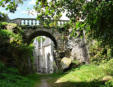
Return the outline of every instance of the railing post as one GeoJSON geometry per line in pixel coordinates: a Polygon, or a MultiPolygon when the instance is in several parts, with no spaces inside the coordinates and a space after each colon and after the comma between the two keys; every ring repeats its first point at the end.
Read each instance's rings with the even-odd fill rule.
{"type": "Polygon", "coordinates": [[[27,21],[27,25],[30,25],[29,20],[25,20],[27,21]]]}
{"type": "Polygon", "coordinates": [[[35,25],[37,25],[37,20],[35,20],[35,25]]]}
{"type": "Polygon", "coordinates": [[[31,25],[33,25],[33,20],[31,20],[31,25]]]}
{"type": "Polygon", "coordinates": [[[24,26],[26,24],[24,19],[23,22],[24,26]]]}

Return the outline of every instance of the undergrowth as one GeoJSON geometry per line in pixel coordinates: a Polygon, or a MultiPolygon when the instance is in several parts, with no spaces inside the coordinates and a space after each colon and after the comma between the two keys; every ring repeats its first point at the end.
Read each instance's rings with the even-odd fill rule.
{"type": "Polygon", "coordinates": [[[0,87],[34,87],[35,83],[35,81],[38,81],[39,79],[40,78],[36,75],[35,74],[31,75],[23,76],[20,74],[19,73],[17,69],[13,67],[14,68],[9,68],[4,65],[4,64],[0,62],[0,87]]]}

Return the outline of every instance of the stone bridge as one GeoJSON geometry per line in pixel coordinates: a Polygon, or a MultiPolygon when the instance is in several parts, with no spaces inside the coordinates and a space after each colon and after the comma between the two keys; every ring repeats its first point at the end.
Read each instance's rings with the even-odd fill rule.
{"type": "MultiPolygon", "coordinates": [[[[24,31],[24,37],[23,37],[26,43],[27,41],[28,45],[35,37],[40,36],[46,36],[50,38],[54,43],[56,49],[62,49],[62,51],[65,47],[64,42],[65,44],[65,39],[64,41],[62,37],[68,35],[65,33],[66,34],[59,33],[58,29],[57,29],[54,27],[44,27],[41,23],[41,22],[33,18],[19,18],[11,20],[12,23],[15,23],[21,26],[24,31]]],[[[51,21],[52,24],[54,21],[56,21],[57,26],[61,26],[68,22],[68,20],[52,20],[51,21]]]]}
{"type": "MultiPolygon", "coordinates": [[[[64,51],[65,55],[63,56],[56,57],[59,58],[68,57],[72,59],[77,59],[81,62],[85,62],[87,63],[89,59],[88,49],[85,37],[85,33],[83,32],[82,31],[83,38],[73,38],[73,37],[69,39],[69,37],[67,40],[67,38],[69,35],[69,33],[62,32],[60,33],[58,29],[55,27],[44,27],[41,23],[41,22],[33,18],[19,18],[11,20],[12,23],[15,23],[21,26],[24,31],[24,35],[23,38],[25,41],[25,43],[26,41],[29,45],[35,37],[40,36],[46,36],[50,38],[54,43],[56,50],[63,52],[60,54],[64,55],[62,54],[64,51]],[[69,43],[69,45],[66,44],[69,43]],[[69,51],[66,51],[67,50],[69,51]]],[[[54,23],[54,21],[56,22],[57,26],[61,26],[68,22],[68,20],[51,20],[51,23],[54,23]]],[[[77,33],[79,33],[78,36],[80,35],[80,32],[77,33]]],[[[61,29],[63,29],[62,27],[61,29]]]]}

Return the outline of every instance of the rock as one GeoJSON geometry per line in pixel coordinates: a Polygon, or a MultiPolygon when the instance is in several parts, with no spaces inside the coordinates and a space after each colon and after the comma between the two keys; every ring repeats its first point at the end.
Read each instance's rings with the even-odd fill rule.
{"type": "Polygon", "coordinates": [[[81,63],[85,61],[85,58],[83,52],[83,48],[82,48],[78,45],[74,47],[71,52],[71,56],[72,60],[79,60],[80,63],[81,61],[81,63]]]}
{"type": "Polygon", "coordinates": [[[70,58],[64,57],[63,59],[62,57],[61,63],[62,69],[66,69],[69,68],[70,65],[72,61],[70,58]]]}
{"type": "Polygon", "coordinates": [[[88,55],[88,51],[86,49],[86,45],[83,40],[82,38],[68,38],[67,48],[70,49],[71,49],[70,54],[70,58],[73,60],[77,60],[81,63],[84,62],[88,62],[88,57],[89,59],[88,55]]]}
{"type": "Polygon", "coordinates": [[[102,80],[103,81],[105,82],[113,79],[112,76],[104,76],[102,80]]]}

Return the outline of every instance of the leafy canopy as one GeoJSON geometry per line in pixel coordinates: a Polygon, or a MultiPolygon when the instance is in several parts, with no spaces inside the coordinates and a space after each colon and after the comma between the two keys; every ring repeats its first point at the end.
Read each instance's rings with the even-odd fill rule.
{"type": "Polygon", "coordinates": [[[76,20],[76,17],[81,16],[80,14],[81,14],[82,7],[85,2],[85,0],[37,0],[36,3],[35,8],[38,13],[38,19],[47,19],[45,18],[54,19],[58,19],[56,20],[60,19],[63,13],[66,12],[66,16],[70,18],[71,19],[76,20]],[[80,15],[77,15],[78,14],[80,15]]]}
{"type": "Polygon", "coordinates": [[[111,38],[113,35],[113,31],[112,33],[113,27],[113,13],[112,15],[113,9],[113,0],[90,0],[92,1],[86,0],[37,0],[35,7],[35,8],[38,13],[37,18],[41,20],[49,19],[59,20],[64,12],[66,12],[66,15],[71,21],[70,25],[73,29],[73,31],[80,30],[84,30],[89,33],[87,34],[90,36],[94,39],[100,40],[101,41],[103,45],[107,45],[112,46],[113,39],[112,41],[111,38]],[[81,23],[80,20],[83,20],[81,23]]]}
{"type": "Polygon", "coordinates": [[[111,46],[109,47],[113,46],[112,41],[113,43],[113,39],[111,38],[113,35],[113,31],[112,33],[113,27],[113,13],[112,15],[113,9],[113,1],[111,0],[101,0],[100,2],[98,1],[97,3],[97,0],[95,0],[92,2],[87,4],[85,11],[87,11],[87,17],[86,15],[87,20],[86,18],[87,25],[91,26],[90,27],[90,31],[89,35],[94,39],[96,39],[100,41],[101,41],[103,46],[106,45],[111,46]]]}
{"type": "Polygon", "coordinates": [[[24,2],[21,0],[1,0],[0,3],[0,7],[4,7],[5,9],[10,11],[11,12],[15,12],[18,5],[18,4],[24,2]]]}

